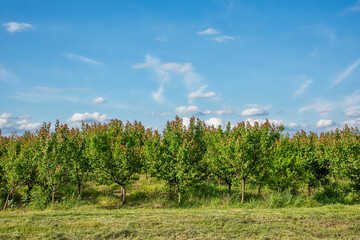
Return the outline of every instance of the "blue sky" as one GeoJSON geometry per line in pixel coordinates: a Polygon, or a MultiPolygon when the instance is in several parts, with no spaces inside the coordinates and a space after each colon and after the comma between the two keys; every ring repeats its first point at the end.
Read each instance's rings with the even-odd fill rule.
{"type": "Polygon", "coordinates": [[[179,1],[32,1],[0,0],[0,126],[3,135],[37,129],[45,121],[54,123],[57,119],[72,126],[77,126],[83,121],[107,121],[112,118],[132,121],[139,120],[146,126],[160,129],[177,115],[181,116],[186,124],[190,116],[196,116],[210,124],[223,124],[229,121],[233,124],[243,121],[263,121],[267,119],[276,124],[284,124],[287,130],[327,131],[345,125],[360,126],[360,0],[328,1],[255,1],[245,0],[179,1]]]}

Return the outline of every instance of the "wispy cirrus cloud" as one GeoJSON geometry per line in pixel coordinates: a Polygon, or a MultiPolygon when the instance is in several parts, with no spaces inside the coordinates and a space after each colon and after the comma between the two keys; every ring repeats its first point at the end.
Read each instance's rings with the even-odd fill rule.
{"type": "Polygon", "coordinates": [[[202,35],[214,35],[219,33],[218,31],[213,28],[207,28],[207,29],[200,31],[197,32],[197,34],[202,35]]]}
{"type": "Polygon", "coordinates": [[[311,104],[303,107],[299,108],[299,113],[301,113],[309,111],[313,111],[317,113],[321,116],[326,116],[330,113],[335,111],[340,112],[342,112],[345,116],[350,117],[356,117],[359,112],[360,106],[360,91],[356,91],[352,94],[347,96],[340,97],[342,98],[332,100],[320,98],[315,98],[311,104]]]}
{"type": "Polygon", "coordinates": [[[225,35],[219,36],[218,36],[214,38],[211,39],[214,40],[214,41],[222,43],[228,41],[235,40],[235,37],[225,35]]]}
{"type": "Polygon", "coordinates": [[[301,113],[309,111],[314,111],[318,113],[319,115],[324,116],[328,115],[336,106],[336,105],[333,101],[329,100],[326,100],[318,98],[314,100],[316,101],[315,102],[307,106],[305,106],[299,109],[299,113],[301,113]]]}
{"type": "Polygon", "coordinates": [[[164,102],[165,98],[163,94],[164,90],[163,84],[161,84],[158,89],[157,91],[152,92],[152,97],[156,102],[160,103],[164,102]]]}
{"type": "Polygon", "coordinates": [[[169,112],[159,113],[151,112],[151,115],[154,116],[158,117],[167,116],[171,115],[173,113],[169,112]]]}
{"type": "Polygon", "coordinates": [[[27,30],[34,27],[31,24],[27,23],[10,22],[9,22],[2,24],[6,29],[7,31],[13,33],[22,31],[27,30]]]}
{"type": "Polygon", "coordinates": [[[359,59],[345,69],[345,71],[344,71],[334,80],[330,86],[330,88],[332,88],[338,84],[346,78],[360,63],[360,57],[359,59]]]}
{"type": "Polygon", "coordinates": [[[159,36],[161,37],[156,37],[155,40],[159,41],[164,42],[168,41],[168,37],[166,36],[159,36]]]}
{"type": "Polygon", "coordinates": [[[312,79],[308,79],[304,81],[301,85],[293,94],[293,98],[296,98],[305,92],[309,86],[313,83],[313,80],[312,79]]]}
{"type": "Polygon", "coordinates": [[[163,63],[160,59],[153,57],[149,54],[148,54],[144,63],[136,64],[131,67],[134,69],[150,69],[157,74],[157,78],[160,83],[160,85],[157,90],[152,92],[152,97],[156,102],[161,103],[166,99],[164,95],[165,89],[165,85],[170,83],[173,76],[182,76],[182,81],[185,86],[190,89],[197,87],[202,80],[202,76],[196,73],[191,63],[187,62],[186,63],[168,62],[163,63]]]}
{"type": "Polygon", "coordinates": [[[3,82],[8,84],[15,83],[17,82],[19,78],[14,74],[10,71],[0,65],[0,80],[3,82]]]}
{"type": "Polygon", "coordinates": [[[58,101],[62,101],[76,103],[81,103],[82,101],[80,98],[76,97],[63,95],[55,94],[51,94],[48,92],[45,94],[41,93],[27,92],[14,92],[11,98],[14,99],[26,102],[41,102],[58,101]]]}
{"type": "Polygon", "coordinates": [[[102,65],[104,64],[100,62],[90,58],[83,56],[71,53],[66,53],[65,56],[66,57],[71,60],[81,61],[82,62],[94,65],[102,65]]]}
{"type": "Polygon", "coordinates": [[[356,12],[360,11],[360,0],[357,0],[351,7],[345,8],[342,12],[337,15],[340,16],[344,16],[350,14],[348,13],[356,12]]]}
{"type": "Polygon", "coordinates": [[[350,107],[346,109],[345,108],[344,114],[345,116],[350,117],[360,117],[360,106],[352,106],[354,107],[350,107]]]}
{"type": "Polygon", "coordinates": [[[87,91],[90,89],[88,88],[57,88],[41,86],[36,86],[35,89],[46,92],[51,93],[67,91],[87,91]]]}

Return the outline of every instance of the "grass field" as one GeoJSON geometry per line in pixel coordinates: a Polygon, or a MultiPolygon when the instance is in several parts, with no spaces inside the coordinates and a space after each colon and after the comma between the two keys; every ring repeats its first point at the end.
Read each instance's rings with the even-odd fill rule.
{"type": "Polygon", "coordinates": [[[202,209],[173,209],[123,208],[109,210],[96,208],[84,207],[68,210],[23,211],[19,210],[0,212],[0,239],[121,239],[125,238],[136,239],[360,239],[360,205],[354,205],[350,206],[338,204],[312,208],[249,209],[228,209],[224,210],[202,209]]]}

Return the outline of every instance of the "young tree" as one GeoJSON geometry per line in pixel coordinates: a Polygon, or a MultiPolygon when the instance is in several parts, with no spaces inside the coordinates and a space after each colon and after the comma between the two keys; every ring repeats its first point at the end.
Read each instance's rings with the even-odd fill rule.
{"type": "MultiPolygon", "coordinates": [[[[72,128],[69,132],[68,142],[65,150],[69,158],[68,157],[69,174],[72,182],[77,185],[77,190],[78,196],[80,196],[82,183],[86,180],[91,170],[90,162],[85,150],[85,143],[86,137],[84,136],[85,130],[81,131],[77,128],[72,128]]],[[[84,126],[85,129],[85,125],[84,126]]]]}
{"type": "Polygon", "coordinates": [[[128,122],[124,125],[121,121],[115,119],[107,124],[94,124],[87,129],[88,145],[87,147],[92,166],[100,179],[116,183],[121,187],[122,193],[122,203],[125,204],[126,200],[126,186],[134,179],[134,175],[140,172],[143,166],[142,155],[142,151],[145,135],[145,130],[141,123],[135,121],[133,125],[128,122]]]}
{"type": "Polygon", "coordinates": [[[344,128],[341,132],[341,138],[339,143],[341,152],[340,157],[337,162],[339,167],[344,175],[351,180],[357,190],[360,190],[360,134],[358,128],[349,128],[346,124],[344,128]]]}
{"type": "Polygon", "coordinates": [[[291,189],[292,191],[296,191],[299,187],[302,182],[302,168],[300,159],[298,158],[298,154],[295,145],[289,135],[287,135],[275,143],[275,147],[272,153],[273,156],[269,170],[269,178],[268,185],[271,189],[279,191],[283,191],[287,189],[291,189]]]}
{"type": "Polygon", "coordinates": [[[7,208],[10,196],[16,193],[18,189],[26,183],[30,179],[31,173],[35,167],[34,157],[36,153],[34,152],[33,143],[34,136],[29,133],[25,133],[24,136],[18,137],[11,137],[8,142],[7,147],[6,153],[2,156],[3,160],[1,162],[3,173],[3,178],[5,179],[8,192],[3,208],[4,211],[7,208]]]}
{"type": "Polygon", "coordinates": [[[162,137],[156,132],[152,138],[146,144],[146,156],[150,173],[154,176],[167,182],[171,188],[172,184],[176,187],[179,204],[181,201],[181,195],[187,186],[200,181],[207,176],[207,171],[205,162],[203,160],[203,156],[206,151],[206,145],[204,139],[204,131],[205,123],[198,119],[191,118],[188,130],[183,124],[181,119],[176,116],[175,121],[168,122],[166,128],[163,132],[162,137]]]}
{"type": "Polygon", "coordinates": [[[225,132],[223,132],[220,126],[217,129],[213,127],[211,128],[207,128],[206,135],[207,146],[208,144],[207,151],[205,157],[210,172],[226,183],[228,187],[228,197],[231,198],[231,189],[234,182],[234,177],[233,173],[228,165],[228,158],[227,160],[228,155],[226,149],[228,147],[226,139],[227,139],[227,136],[231,130],[230,123],[228,123],[225,132]]]}
{"type": "Polygon", "coordinates": [[[255,181],[258,185],[258,195],[261,195],[261,188],[265,183],[269,184],[270,175],[270,171],[271,163],[274,157],[274,148],[277,141],[281,139],[284,128],[282,125],[276,126],[272,124],[267,120],[265,123],[261,124],[259,130],[258,135],[259,143],[258,162],[255,167],[251,175],[251,176],[255,181]]]}
{"type": "Polygon", "coordinates": [[[307,135],[305,131],[299,132],[294,137],[298,153],[298,157],[302,160],[303,166],[303,170],[304,178],[307,183],[308,193],[309,197],[311,194],[311,185],[316,181],[320,181],[326,177],[329,174],[330,170],[329,162],[324,153],[325,149],[324,143],[319,141],[317,134],[311,132],[307,135]]]}
{"type": "Polygon", "coordinates": [[[39,157],[39,177],[46,187],[51,190],[52,197],[51,198],[53,204],[55,201],[55,196],[57,191],[61,185],[69,180],[69,174],[68,161],[69,157],[67,149],[68,142],[68,138],[69,130],[66,124],[64,125],[60,125],[58,120],[55,125],[55,131],[50,133],[50,128],[51,124],[44,123],[41,129],[39,130],[38,135],[42,151],[39,157]]]}

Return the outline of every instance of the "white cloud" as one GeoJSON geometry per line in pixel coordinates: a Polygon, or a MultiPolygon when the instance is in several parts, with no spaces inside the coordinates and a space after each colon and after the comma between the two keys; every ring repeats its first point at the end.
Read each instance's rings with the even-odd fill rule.
{"type": "Polygon", "coordinates": [[[13,114],[9,113],[4,113],[0,115],[0,119],[9,119],[13,118],[13,114]]]}
{"type": "Polygon", "coordinates": [[[17,128],[21,130],[34,130],[41,127],[42,124],[40,123],[29,123],[28,120],[25,119],[17,122],[16,123],[18,124],[17,128]]]}
{"type": "MultiPolygon", "coordinates": [[[[249,118],[244,122],[249,122],[252,126],[255,122],[259,122],[257,123],[262,124],[266,122],[266,119],[257,119],[249,118]]],[[[285,122],[281,120],[268,119],[268,120],[270,124],[274,124],[276,126],[285,126],[285,122]]]]}
{"type": "Polygon", "coordinates": [[[68,122],[83,122],[81,121],[88,122],[102,122],[107,121],[111,118],[105,114],[101,114],[97,112],[91,113],[93,114],[89,113],[85,112],[87,113],[74,113],[74,115],[70,118],[67,119],[68,122]]]}
{"type": "Polygon", "coordinates": [[[171,112],[166,112],[158,114],[159,113],[152,112],[151,115],[154,116],[161,116],[159,117],[163,116],[167,116],[171,115],[171,112]]]}
{"type": "Polygon", "coordinates": [[[148,54],[146,57],[145,63],[137,64],[132,66],[132,68],[137,69],[145,69],[147,68],[153,70],[157,75],[160,85],[157,91],[152,93],[152,97],[159,103],[165,100],[163,94],[165,90],[165,83],[169,85],[172,76],[183,76],[182,80],[184,85],[189,89],[193,89],[198,86],[203,79],[202,76],[194,72],[194,69],[191,63],[178,63],[174,62],[162,63],[159,58],[155,58],[148,54]]]}
{"type": "Polygon", "coordinates": [[[217,115],[223,115],[232,114],[233,112],[233,110],[231,109],[225,109],[221,110],[215,111],[208,110],[201,112],[202,114],[207,115],[212,115],[210,114],[217,115]]]}
{"type": "Polygon", "coordinates": [[[316,124],[316,126],[319,128],[329,127],[333,125],[335,123],[331,120],[327,119],[323,119],[319,120],[316,124]]]}
{"type": "Polygon", "coordinates": [[[242,111],[240,115],[243,116],[261,116],[268,115],[269,113],[263,109],[257,108],[250,108],[252,109],[247,109],[243,111],[242,111]]]}
{"type": "Polygon", "coordinates": [[[308,87],[313,83],[313,80],[311,79],[306,80],[293,94],[293,97],[296,98],[305,92],[308,87]]]}
{"type": "Polygon", "coordinates": [[[2,26],[4,26],[8,32],[14,33],[20,31],[26,30],[32,28],[33,26],[31,24],[25,23],[10,22],[2,24],[2,26]]]}
{"type": "Polygon", "coordinates": [[[92,102],[95,104],[101,104],[106,102],[106,99],[102,97],[99,97],[95,98],[92,102]]]}
{"type": "Polygon", "coordinates": [[[207,120],[206,119],[205,123],[210,126],[218,127],[219,125],[221,126],[223,122],[224,121],[220,118],[211,118],[207,120]]]}
{"type": "Polygon", "coordinates": [[[348,125],[350,127],[359,127],[360,125],[360,118],[356,118],[358,119],[348,120],[341,123],[343,125],[347,124],[345,125],[348,125]]]}
{"type": "Polygon", "coordinates": [[[186,117],[184,117],[182,118],[183,122],[183,124],[187,129],[190,125],[190,118],[186,117]]]}
{"type": "Polygon", "coordinates": [[[192,70],[193,70],[191,63],[186,63],[182,64],[176,63],[165,63],[160,66],[166,71],[171,71],[177,73],[183,73],[188,72],[192,70]]]}
{"type": "Polygon", "coordinates": [[[203,81],[203,77],[200,75],[192,71],[187,73],[186,74],[184,77],[184,83],[186,87],[190,89],[194,89],[197,86],[203,81]]]}
{"type": "Polygon", "coordinates": [[[176,62],[163,63],[157,58],[155,58],[148,54],[146,58],[146,62],[141,64],[138,64],[131,66],[135,69],[150,68],[157,72],[162,73],[167,71],[175,73],[183,73],[188,72],[193,70],[191,63],[174,63],[176,62]]]}
{"type": "Polygon", "coordinates": [[[161,37],[156,37],[155,40],[164,42],[168,41],[168,37],[166,36],[159,36],[161,37]]]}
{"type": "Polygon", "coordinates": [[[14,74],[8,70],[4,68],[0,65],[0,80],[4,82],[5,83],[11,83],[16,82],[18,81],[18,77],[14,74]]]}
{"type": "Polygon", "coordinates": [[[188,99],[191,101],[198,98],[206,98],[215,97],[216,95],[216,93],[214,92],[207,92],[203,93],[203,92],[207,86],[205,86],[207,85],[203,86],[198,90],[194,92],[192,92],[188,95],[188,99]]]}
{"type": "Polygon", "coordinates": [[[4,113],[0,115],[0,129],[7,128],[13,127],[14,123],[12,119],[13,119],[13,114],[9,113],[4,113]]]}
{"type": "Polygon", "coordinates": [[[292,122],[288,124],[285,124],[285,127],[291,129],[295,129],[299,128],[299,124],[292,122]]]}
{"type": "Polygon", "coordinates": [[[159,103],[163,102],[165,99],[164,95],[163,97],[164,88],[163,90],[163,85],[160,85],[159,89],[155,92],[152,93],[152,96],[155,101],[159,103]]]}
{"type": "Polygon", "coordinates": [[[349,96],[346,96],[342,102],[343,102],[343,105],[347,105],[345,106],[359,104],[360,102],[360,92],[358,91],[355,92],[349,96]]]}
{"type": "Polygon", "coordinates": [[[345,114],[345,116],[352,117],[357,117],[357,114],[359,114],[360,108],[360,91],[357,91],[352,94],[333,101],[334,100],[320,99],[315,99],[314,103],[311,104],[307,106],[305,106],[299,109],[300,113],[308,111],[314,111],[318,113],[319,115],[324,116],[328,115],[332,111],[336,110],[345,114]]]}
{"type": "Polygon", "coordinates": [[[344,116],[351,117],[360,117],[360,106],[352,106],[354,107],[350,107],[346,109],[344,113],[346,115],[344,116]]]}
{"type": "Polygon", "coordinates": [[[180,106],[175,109],[175,113],[179,115],[184,115],[191,114],[199,112],[199,108],[196,106],[187,106],[189,107],[184,106],[180,106]]]}
{"type": "Polygon", "coordinates": [[[216,93],[214,92],[208,92],[204,93],[197,91],[195,92],[191,92],[188,96],[188,98],[193,99],[200,98],[204,98],[215,97],[216,95],[216,93]]]}
{"type": "Polygon", "coordinates": [[[360,117],[360,111],[358,110],[349,110],[345,112],[345,115],[349,117],[360,117]]]}
{"type": "Polygon", "coordinates": [[[218,36],[212,39],[213,40],[219,42],[225,42],[229,40],[234,40],[235,38],[231,36],[228,36],[224,35],[222,36],[218,36]]]}
{"type": "Polygon", "coordinates": [[[360,63],[360,57],[358,60],[349,66],[348,66],[346,70],[339,75],[339,77],[334,80],[330,87],[331,88],[335,86],[345,79],[360,63]]]}
{"type": "Polygon", "coordinates": [[[308,111],[315,111],[319,114],[323,116],[325,116],[330,112],[336,107],[336,104],[332,101],[319,99],[315,99],[315,101],[313,104],[300,108],[299,111],[301,113],[308,111]]]}
{"type": "Polygon", "coordinates": [[[197,34],[202,35],[211,35],[218,34],[218,31],[212,28],[208,28],[202,31],[197,32],[197,34]]]}
{"type": "Polygon", "coordinates": [[[14,116],[12,113],[4,113],[0,115],[0,129],[2,129],[5,133],[9,133],[18,130],[33,130],[40,127],[42,123],[32,123],[28,121],[29,115],[14,116]]]}
{"type": "Polygon", "coordinates": [[[71,53],[66,53],[65,55],[68,59],[73,60],[81,61],[82,62],[91,64],[96,65],[103,65],[102,63],[92,59],[79,55],[78,55],[71,53]]]}

